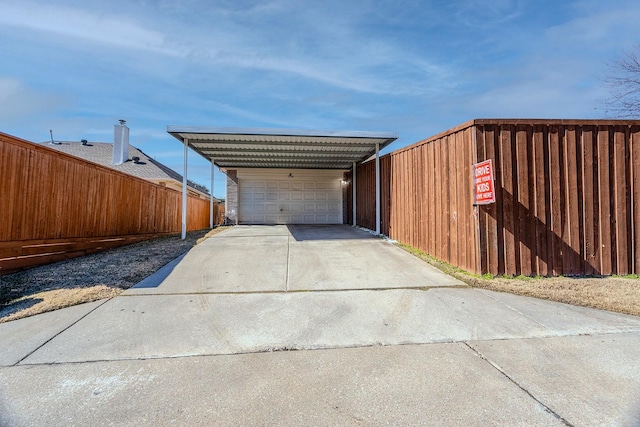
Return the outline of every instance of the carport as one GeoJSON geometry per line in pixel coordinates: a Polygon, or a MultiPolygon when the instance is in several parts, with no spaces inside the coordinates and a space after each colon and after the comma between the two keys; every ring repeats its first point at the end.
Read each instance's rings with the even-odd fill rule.
{"type": "MultiPolygon", "coordinates": [[[[214,166],[218,166],[228,177],[227,202],[237,204],[226,209],[228,213],[237,209],[236,223],[255,224],[342,224],[342,180],[343,172],[356,169],[357,164],[375,156],[376,174],[376,233],[380,234],[380,177],[379,152],[399,137],[397,133],[387,132],[308,130],[249,128],[220,128],[168,126],[167,131],[184,145],[183,203],[182,208],[182,237],[186,236],[187,206],[186,202],[187,164],[188,147],[211,162],[211,186],[213,194],[213,176],[214,166]],[[233,188],[233,183],[237,185],[237,195],[229,194],[229,187],[233,188]]],[[[356,185],[354,172],[353,177],[353,218],[356,219],[356,185]]]]}

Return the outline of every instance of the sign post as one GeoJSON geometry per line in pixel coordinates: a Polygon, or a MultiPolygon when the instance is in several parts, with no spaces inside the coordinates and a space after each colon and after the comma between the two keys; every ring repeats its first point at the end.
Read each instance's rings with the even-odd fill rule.
{"type": "Polygon", "coordinates": [[[474,164],[474,185],[475,205],[481,205],[495,203],[495,198],[494,177],[492,165],[492,160],[490,159],[474,164]]]}

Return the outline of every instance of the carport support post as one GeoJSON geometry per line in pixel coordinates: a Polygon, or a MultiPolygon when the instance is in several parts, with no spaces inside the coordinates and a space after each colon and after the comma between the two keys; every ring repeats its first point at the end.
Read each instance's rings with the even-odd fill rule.
{"type": "Polygon", "coordinates": [[[214,161],[215,160],[211,159],[211,183],[210,188],[211,186],[210,195],[210,228],[213,229],[214,225],[214,195],[213,197],[214,191],[214,161]]]}
{"type": "Polygon", "coordinates": [[[356,216],[356,193],[356,173],[357,171],[356,162],[353,162],[352,171],[352,210],[353,212],[352,225],[355,226],[357,225],[356,216]]]}
{"type": "Polygon", "coordinates": [[[188,139],[184,139],[184,168],[183,177],[182,200],[182,224],[181,237],[183,240],[186,239],[187,222],[187,170],[188,146],[188,139]]]}
{"type": "Polygon", "coordinates": [[[376,194],[376,223],[375,234],[378,235],[380,234],[380,200],[381,196],[380,185],[380,173],[379,150],[379,143],[376,143],[376,156],[375,160],[376,194]]]}

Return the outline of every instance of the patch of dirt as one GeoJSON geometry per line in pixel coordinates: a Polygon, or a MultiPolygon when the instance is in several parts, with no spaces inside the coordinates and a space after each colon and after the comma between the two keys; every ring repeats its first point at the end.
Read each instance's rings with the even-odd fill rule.
{"type": "Polygon", "coordinates": [[[474,287],[549,300],[581,306],[640,316],[640,279],[636,276],[620,277],[614,276],[602,277],[501,277],[475,276],[441,261],[435,259],[423,252],[405,245],[397,245],[400,247],[441,270],[474,287]]]}
{"type": "Polygon", "coordinates": [[[196,231],[187,233],[186,239],[182,240],[179,235],[153,239],[85,256],[38,267],[7,275],[0,276],[0,323],[79,304],[113,297],[134,285],[207,238],[224,230],[229,227],[219,227],[209,231],[196,231]]]}

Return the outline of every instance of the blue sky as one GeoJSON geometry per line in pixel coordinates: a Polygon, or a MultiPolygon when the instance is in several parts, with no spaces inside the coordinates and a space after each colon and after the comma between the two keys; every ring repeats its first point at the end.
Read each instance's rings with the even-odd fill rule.
{"type": "MultiPolygon", "coordinates": [[[[605,118],[601,101],[609,95],[602,80],[617,57],[640,44],[640,3],[636,0],[569,1],[555,0],[463,0],[459,1],[379,0],[284,0],[262,1],[226,0],[107,0],[0,1],[0,130],[36,142],[48,140],[50,128],[58,140],[112,141],[113,125],[123,117],[131,128],[131,143],[157,159],[182,173],[181,145],[166,133],[166,125],[393,131],[401,136],[391,149],[408,145],[474,118],[605,118]]],[[[209,165],[195,153],[190,154],[188,177],[209,187],[209,165]]],[[[216,172],[215,195],[224,196],[224,176],[216,172]]]]}

